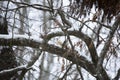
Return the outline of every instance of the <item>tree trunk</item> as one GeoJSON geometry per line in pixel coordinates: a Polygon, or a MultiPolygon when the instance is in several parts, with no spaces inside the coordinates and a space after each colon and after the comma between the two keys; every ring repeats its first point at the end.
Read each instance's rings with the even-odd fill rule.
{"type": "MultiPolygon", "coordinates": [[[[14,52],[10,43],[8,47],[7,45],[9,44],[4,44],[7,46],[0,46],[0,71],[9,69],[14,68],[17,66],[17,62],[15,56],[14,57],[14,52]]],[[[7,32],[8,27],[6,18],[3,18],[0,14],[0,34],[8,34],[8,30],[7,32]]],[[[16,80],[17,76],[17,73],[13,73],[11,74],[5,74],[0,76],[0,79],[3,80],[12,80],[10,79],[15,80],[16,80]]]]}

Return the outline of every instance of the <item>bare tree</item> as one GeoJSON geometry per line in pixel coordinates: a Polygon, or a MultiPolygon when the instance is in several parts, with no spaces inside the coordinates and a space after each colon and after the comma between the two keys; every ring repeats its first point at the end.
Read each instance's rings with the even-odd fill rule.
{"type": "MultiPolygon", "coordinates": [[[[18,72],[20,73],[19,78],[19,80],[23,80],[25,76],[30,75],[27,72],[31,71],[31,75],[32,73],[34,77],[34,79],[53,79],[53,76],[55,77],[54,79],[64,80],[78,80],[76,79],[86,80],[86,77],[97,80],[119,80],[120,74],[119,57],[120,57],[119,53],[120,49],[120,40],[119,42],[120,36],[120,27],[119,29],[120,23],[120,1],[118,0],[114,1],[114,0],[107,1],[107,0],[102,1],[96,0],[56,0],[55,1],[51,0],[44,0],[44,5],[42,1],[39,1],[42,3],[38,3],[35,1],[31,2],[31,3],[23,1],[6,0],[1,2],[7,2],[16,7],[11,7],[7,8],[3,6],[0,8],[3,13],[7,12],[10,16],[10,12],[13,17],[9,25],[12,29],[13,27],[12,32],[14,32],[17,25],[17,24],[14,23],[19,19],[17,19],[18,15],[13,15],[12,14],[18,14],[20,15],[19,11],[22,9],[29,9],[29,10],[34,12],[34,14],[31,11],[31,15],[34,15],[33,17],[26,15],[20,17],[23,17],[18,20],[22,20],[20,29],[21,28],[24,32],[26,31],[22,28],[24,25],[25,29],[27,26],[22,24],[26,22],[24,19],[26,19],[31,23],[33,23],[31,28],[29,32],[31,33],[31,34],[27,36],[23,34],[19,34],[12,33],[15,35],[11,37],[8,34],[4,35],[0,35],[0,45],[3,46],[9,46],[12,42],[12,46],[24,46],[25,48],[29,47],[28,51],[31,49],[35,55],[31,55],[31,59],[29,55],[26,55],[32,60],[28,60],[26,67],[18,67],[8,70],[4,70],[0,72],[0,76],[2,76],[2,74],[6,74],[10,72],[18,72]],[[51,57],[53,58],[51,63],[44,63],[46,62],[40,64],[41,59],[40,61],[41,54],[45,55],[45,53],[48,53],[47,57],[51,56],[49,54],[53,54],[51,55],[57,56],[57,61],[56,61],[56,57],[51,57]],[[61,65],[57,71],[53,72],[52,71],[58,65],[54,65],[53,59],[56,62],[61,65]],[[34,69],[36,68],[32,67],[36,65],[39,70],[36,69],[36,71],[39,76],[36,76],[36,74],[34,74],[34,69]],[[50,73],[45,78],[43,77],[41,78],[42,75],[47,75],[45,74],[50,73]],[[35,33],[36,37],[33,37],[35,33]],[[46,73],[44,73],[40,71],[44,71],[46,73]],[[19,5],[20,6],[15,6],[15,5],[19,5]],[[9,38],[4,38],[4,37],[8,37],[9,38]],[[51,24],[47,23],[51,22],[51,24]],[[52,67],[51,65],[52,63],[53,65],[52,67]],[[112,74],[110,73],[112,70],[112,74]],[[46,70],[44,69],[47,68],[46,70]]],[[[48,60],[45,58],[44,56],[44,60],[48,60]]],[[[26,13],[21,13],[22,15],[26,13]]],[[[32,76],[27,76],[29,77],[28,79],[32,76]]],[[[31,24],[26,24],[29,25],[31,24]]]]}

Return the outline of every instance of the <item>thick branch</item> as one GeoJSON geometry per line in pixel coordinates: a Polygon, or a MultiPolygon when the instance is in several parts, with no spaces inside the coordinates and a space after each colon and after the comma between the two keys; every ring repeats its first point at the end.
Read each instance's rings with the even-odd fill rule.
{"type": "MultiPolygon", "coordinates": [[[[71,35],[75,36],[83,40],[86,44],[90,53],[92,60],[96,67],[98,63],[98,56],[94,45],[91,38],[81,32],[77,31],[68,31],[68,34],[71,35]]],[[[58,36],[62,36],[65,35],[61,32],[59,32],[55,33],[49,34],[47,38],[48,40],[54,37],[58,36]]],[[[102,74],[102,77],[107,80],[109,80],[109,78],[106,72],[101,65],[101,70],[100,74],[102,74]]],[[[100,79],[100,77],[96,77],[99,79],[100,79]]]]}
{"type": "MultiPolygon", "coordinates": [[[[21,37],[23,38],[19,37],[21,38],[16,38],[12,39],[12,37],[10,38],[1,38],[1,37],[0,35],[1,40],[0,38],[0,45],[3,46],[26,46],[34,48],[40,48],[38,47],[42,44],[39,42],[35,41],[32,39],[25,38],[21,37]]],[[[9,35],[4,35],[5,37],[9,37],[9,35]]]]}
{"type": "MultiPolygon", "coordinates": [[[[74,31],[76,30],[72,31],[70,31],[66,32],[70,35],[71,35],[75,36],[83,40],[86,44],[90,53],[92,60],[95,65],[97,65],[98,57],[94,44],[91,38],[79,31],[74,31]]],[[[59,36],[64,36],[64,33],[60,32],[55,32],[57,33],[52,33],[47,36],[47,40],[51,40],[49,39],[59,36]]]]}
{"type": "Polygon", "coordinates": [[[41,42],[36,41],[32,39],[22,38],[14,38],[12,39],[9,38],[5,39],[0,39],[0,43],[2,43],[0,45],[3,46],[8,46],[6,45],[10,46],[8,45],[17,46],[27,46],[35,48],[39,48],[39,47],[44,51],[54,54],[58,55],[67,59],[71,61],[75,64],[77,64],[84,68],[85,69],[89,72],[94,76],[96,73],[94,65],[85,58],[86,57],[80,56],[76,56],[77,52],[75,51],[72,52],[72,53],[69,51],[53,45],[47,44],[45,44],[41,42]],[[66,57],[65,54],[68,53],[68,54],[66,57]]]}
{"type": "Polygon", "coordinates": [[[42,46],[42,50],[46,51],[50,53],[58,55],[65,58],[70,61],[71,61],[75,64],[79,65],[85,69],[89,72],[94,76],[96,74],[95,67],[95,66],[84,57],[82,56],[76,56],[78,53],[75,51],[71,51],[64,49],[58,47],[53,45],[48,44],[45,44],[42,46]]]}

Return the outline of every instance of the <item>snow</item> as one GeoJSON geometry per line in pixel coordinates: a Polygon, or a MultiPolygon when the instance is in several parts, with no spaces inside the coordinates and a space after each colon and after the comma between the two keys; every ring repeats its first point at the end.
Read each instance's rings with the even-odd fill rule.
{"type": "MultiPolygon", "coordinates": [[[[42,12],[37,10],[33,9],[30,8],[29,12],[29,16],[27,16],[31,19],[28,24],[31,25],[27,28],[30,30],[31,34],[31,36],[27,35],[29,34],[22,35],[18,34],[14,34],[10,33],[9,35],[1,35],[0,33],[0,39],[13,39],[11,38],[15,39],[19,39],[17,38],[22,39],[33,40],[37,42],[42,42],[42,39],[40,37],[41,34],[43,34],[43,28],[42,30],[43,25],[42,18],[43,20],[43,15],[40,14],[44,14],[42,12]]],[[[55,55],[57,57],[54,57],[54,63],[52,63],[52,66],[54,66],[50,68],[52,73],[55,75],[56,75],[59,71],[61,75],[62,73],[60,69],[62,64],[63,64],[62,59],[64,59],[60,57],[60,58],[59,62],[58,59],[59,57],[55,55]]],[[[116,62],[114,62],[114,60],[111,60],[116,58],[110,58],[111,62],[112,63],[108,63],[106,67],[107,67],[107,71],[112,78],[114,77],[116,72],[115,72],[114,68],[116,67],[117,68],[116,70],[120,67],[119,64],[117,64],[115,67],[115,63],[119,63],[120,63],[120,59],[117,59],[116,62]]],[[[85,56],[90,62],[91,60],[89,56],[91,55],[86,55],[87,51],[86,46],[83,46],[81,50],[79,47],[75,47],[75,49],[81,54],[79,55],[85,56]],[[83,49],[85,50],[82,50],[83,49]]],[[[63,41],[66,39],[63,37],[56,37],[58,38],[54,38],[49,41],[50,44],[53,44],[58,46],[60,47],[62,46],[57,44],[58,42],[59,41],[63,43],[63,41]]],[[[72,25],[73,27],[69,29],[71,30],[78,30],[81,23],[77,21],[75,21],[70,18],[69,20],[72,22],[72,25]]],[[[88,75],[88,74],[83,68],[82,71],[84,75],[84,79],[87,80],[96,80],[90,75],[88,75]]],[[[42,60],[42,56],[40,56],[39,60],[33,65],[33,69],[34,68],[39,72],[39,65],[41,64],[42,60]]],[[[90,36],[91,38],[92,36],[90,35],[94,32],[92,31],[87,27],[85,25],[84,28],[82,31],[84,33],[90,36]]],[[[101,35],[104,38],[106,38],[109,31],[109,30],[105,28],[104,27],[101,31],[100,37],[101,35]]],[[[1,71],[0,73],[1,73],[14,70],[15,69],[22,68],[26,68],[26,65],[22,65],[24,66],[20,66],[13,69],[1,71]]],[[[102,43],[97,49],[98,55],[100,55],[100,53],[103,47],[104,43],[103,41],[102,43]]],[[[86,24],[89,26],[90,26],[91,29],[94,29],[97,24],[92,23],[92,22],[86,24]]],[[[61,31],[59,27],[55,29],[51,29],[51,32],[50,30],[49,34],[55,32],[61,31]]],[[[67,0],[63,0],[63,5],[64,7],[69,5],[69,1],[67,0]]],[[[73,44],[75,44],[78,40],[79,42],[79,39],[74,37],[71,37],[72,41],[73,39],[73,44]]],[[[56,9],[60,7],[60,4],[54,3],[54,8],[56,9]]],[[[85,20],[92,19],[93,15],[91,13],[90,16],[86,18],[85,19],[85,20]]],[[[41,2],[37,2],[40,0],[32,0],[33,2],[31,3],[43,3],[41,2]]],[[[55,23],[53,23],[49,26],[52,26],[54,28],[56,27],[55,23]]],[[[117,43],[117,41],[115,37],[113,41],[116,45],[117,43]]],[[[49,65],[47,64],[47,60],[46,58],[44,66],[45,64],[45,66],[49,65]]],[[[26,55],[27,57],[24,58],[27,58],[29,60],[29,56],[30,55],[26,55]]],[[[15,5],[11,5],[12,8],[17,6],[15,6],[15,5]]],[[[17,21],[17,26],[20,27],[18,22],[17,21]]],[[[92,9],[92,12],[95,13],[94,9],[92,9]]],[[[37,77],[39,73],[35,74],[34,73],[35,77],[37,74],[37,77]]],[[[114,22],[113,20],[112,24],[114,22]]],[[[83,45],[85,45],[84,42],[83,45]]],[[[59,19],[58,17],[57,19],[59,19]]],[[[95,42],[94,44],[96,44],[95,42]]],[[[105,61],[104,63],[106,63],[105,61]]]]}
{"type": "Polygon", "coordinates": [[[2,35],[4,34],[0,34],[0,38],[3,39],[22,39],[33,40],[37,42],[41,42],[42,40],[43,39],[33,36],[23,35],[15,34],[11,35],[13,34],[5,35],[6,34],[2,35]]]}

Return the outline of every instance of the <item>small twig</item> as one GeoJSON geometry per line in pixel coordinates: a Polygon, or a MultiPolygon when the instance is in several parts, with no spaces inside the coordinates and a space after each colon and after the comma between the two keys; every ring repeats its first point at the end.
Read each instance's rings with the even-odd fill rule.
{"type": "Polygon", "coordinates": [[[76,63],[77,69],[81,77],[81,80],[84,80],[81,70],[80,68],[79,70],[79,67],[76,63]]]}
{"type": "Polygon", "coordinates": [[[62,80],[66,77],[64,76],[67,76],[67,74],[71,68],[73,64],[74,63],[70,64],[70,65],[64,74],[62,78],[61,78],[58,80],[62,80]]]}

